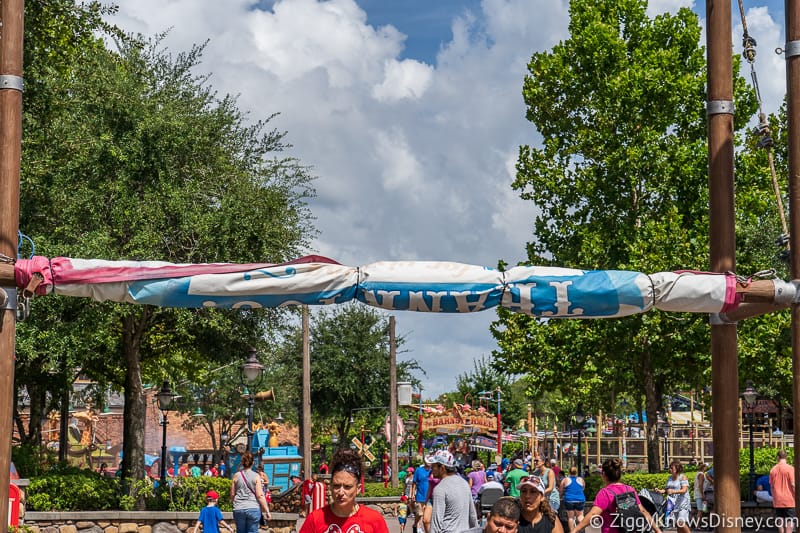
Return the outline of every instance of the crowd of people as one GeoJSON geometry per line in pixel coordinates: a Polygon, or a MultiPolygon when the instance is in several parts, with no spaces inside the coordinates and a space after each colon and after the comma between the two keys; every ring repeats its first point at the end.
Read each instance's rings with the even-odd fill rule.
{"type": "MultiPolygon", "coordinates": [[[[409,522],[413,533],[579,533],[591,526],[600,526],[601,533],[623,533],[615,520],[622,516],[640,519],[648,524],[653,533],[660,533],[663,519],[680,533],[688,533],[694,495],[697,520],[712,511],[714,503],[714,470],[701,463],[690,481],[679,461],[669,464],[669,476],[664,486],[654,490],[663,497],[664,507],[656,511],[646,505],[650,493],[640,493],[622,481],[623,463],[619,458],[606,459],[599,470],[603,484],[586,513],[586,483],[575,467],[563,473],[556,461],[539,456],[520,457],[490,468],[475,459],[465,473],[450,451],[439,450],[423,458],[421,463],[402,472],[404,491],[397,505],[397,520],[403,533],[409,522]]],[[[304,521],[299,533],[329,533],[333,531],[358,531],[362,533],[388,533],[386,521],[379,512],[358,504],[356,500],[364,472],[361,455],[345,448],[337,452],[325,470],[330,472],[330,494],[325,484],[316,474],[303,482],[302,491],[304,521]]],[[[253,470],[253,455],[246,453],[242,455],[241,468],[233,477],[230,496],[233,503],[233,516],[237,533],[258,533],[259,521],[270,518],[268,491],[269,480],[261,469],[253,470]]],[[[780,450],[770,474],[757,479],[755,494],[761,502],[771,502],[777,517],[794,519],[794,468],[786,462],[786,451],[780,450]]],[[[218,533],[220,527],[230,529],[216,507],[218,493],[210,491],[206,494],[208,505],[201,513],[193,532],[218,533]]],[[[793,521],[787,520],[777,533],[792,533],[793,521]]]]}

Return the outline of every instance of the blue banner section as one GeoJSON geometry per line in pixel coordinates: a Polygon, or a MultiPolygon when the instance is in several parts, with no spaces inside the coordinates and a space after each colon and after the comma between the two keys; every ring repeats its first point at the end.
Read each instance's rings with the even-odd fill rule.
{"type": "Polygon", "coordinates": [[[635,280],[640,275],[635,272],[613,271],[587,271],[581,274],[557,276],[551,275],[541,276],[533,275],[520,279],[511,279],[501,305],[513,311],[526,313],[533,316],[559,318],[585,318],[622,316],[644,311],[646,305],[641,291],[635,280]]]}
{"type": "Polygon", "coordinates": [[[175,279],[139,281],[131,284],[127,292],[138,303],[166,307],[195,308],[211,307],[222,308],[273,308],[288,305],[318,305],[343,303],[354,299],[356,290],[355,285],[338,290],[304,293],[281,293],[236,295],[214,294],[195,294],[190,291],[192,277],[175,279]]]}
{"type": "Polygon", "coordinates": [[[396,282],[376,280],[363,282],[359,285],[356,297],[359,301],[375,307],[392,310],[404,310],[422,312],[447,313],[464,313],[481,311],[499,305],[503,294],[503,286],[499,284],[457,283],[422,283],[396,282]]]}

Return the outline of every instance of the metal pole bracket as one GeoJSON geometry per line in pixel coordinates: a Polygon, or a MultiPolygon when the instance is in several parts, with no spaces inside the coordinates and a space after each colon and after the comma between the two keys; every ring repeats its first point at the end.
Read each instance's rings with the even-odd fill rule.
{"type": "Polygon", "coordinates": [[[708,100],[707,103],[707,114],[708,116],[720,114],[727,114],[734,115],[734,102],[731,100],[708,100]]]}
{"type": "Polygon", "coordinates": [[[710,325],[714,326],[727,325],[737,324],[739,321],[734,321],[729,319],[725,314],[719,313],[713,313],[709,315],[709,321],[710,325]]]}
{"type": "Polygon", "coordinates": [[[11,75],[6,74],[4,75],[0,75],[0,90],[5,89],[16,90],[22,92],[23,90],[23,79],[21,76],[11,75]]]}
{"type": "Polygon", "coordinates": [[[785,55],[785,59],[787,60],[793,57],[800,55],[800,41],[796,40],[794,41],[790,41],[786,42],[785,47],[783,51],[785,55]]]}
{"type": "Polygon", "coordinates": [[[0,287],[0,310],[15,310],[17,307],[17,289],[9,287],[7,288],[0,287]]]}

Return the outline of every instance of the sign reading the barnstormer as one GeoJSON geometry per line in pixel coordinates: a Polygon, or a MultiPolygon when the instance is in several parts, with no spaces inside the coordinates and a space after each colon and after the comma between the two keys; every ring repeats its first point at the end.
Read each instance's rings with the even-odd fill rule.
{"type": "Polygon", "coordinates": [[[489,413],[482,407],[473,410],[468,404],[456,404],[450,409],[446,409],[442,406],[428,407],[423,408],[421,427],[422,431],[441,428],[446,429],[462,429],[471,427],[481,431],[492,432],[497,432],[497,417],[489,413]]]}

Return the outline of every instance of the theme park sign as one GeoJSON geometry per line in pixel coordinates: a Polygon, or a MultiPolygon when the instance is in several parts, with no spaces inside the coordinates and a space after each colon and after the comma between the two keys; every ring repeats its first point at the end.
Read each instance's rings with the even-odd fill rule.
{"type": "Polygon", "coordinates": [[[493,433],[497,431],[497,419],[482,408],[473,411],[468,405],[456,405],[448,410],[440,406],[436,408],[428,408],[423,410],[421,428],[424,432],[426,430],[445,429],[460,430],[471,428],[476,432],[489,432],[493,433]]]}

